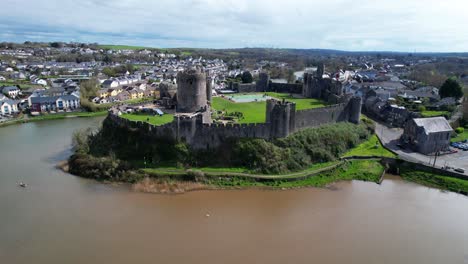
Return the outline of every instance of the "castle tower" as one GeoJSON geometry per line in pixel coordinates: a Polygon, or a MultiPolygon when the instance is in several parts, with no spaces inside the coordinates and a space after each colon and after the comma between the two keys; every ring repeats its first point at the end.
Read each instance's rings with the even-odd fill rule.
{"type": "Polygon", "coordinates": [[[190,113],[199,111],[206,108],[207,104],[207,93],[206,74],[199,68],[193,68],[177,74],[177,112],[184,113],[190,113]]]}
{"type": "Polygon", "coordinates": [[[322,63],[320,63],[317,68],[316,72],[315,73],[315,77],[321,79],[323,78],[324,70],[325,70],[324,68],[324,64],[322,63]]]}
{"type": "Polygon", "coordinates": [[[348,104],[349,110],[349,122],[353,123],[358,124],[360,123],[361,107],[362,107],[361,104],[362,99],[359,97],[352,97],[349,102],[348,104]]]}
{"type": "Polygon", "coordinates": [[[271,134],[270,136],[273,138],[278,138],[287,137],[291,133],[295,132],[295,115],[296,107],[295,103],[282,101],[283,102],[273,99],[267,100],[266,114],[266,118],[267,122],[270,126],[271,134]]]}
{"type": "Polygon", "coordinates": [[[259,79],[256,84],[256,92],[267,92],[269,89],[270,77],[267,73],[263,72],[262,71],[259,75],[259,79]]]}
{"type": "Polygon", "coordinates": [[[208,76],[206,82],[206,90],[207,100],[211,105],[212,97],[212,81],[211,77],[208,76]]]}
{"type": "Polygon", "coordinates": [[[306,72],[304,74],[304,78],[303,91],[302,93],[304,97],[309,98],[316,98],[318,99],[322,97],[322,90],[324,85],[324,81],[322,78],[318,78],[316,77],[316,73],[310,73],[306,72]]]}

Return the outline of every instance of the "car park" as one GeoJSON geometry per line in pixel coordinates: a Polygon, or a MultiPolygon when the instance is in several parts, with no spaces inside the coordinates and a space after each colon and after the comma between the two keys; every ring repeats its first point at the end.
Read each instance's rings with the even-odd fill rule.
{"type": "Polygon", "coordinates": [[[450,144],[452,147],[460,149],[466,151],[468,151],[468,143],[462,142],[454,142],[450,144]]]}

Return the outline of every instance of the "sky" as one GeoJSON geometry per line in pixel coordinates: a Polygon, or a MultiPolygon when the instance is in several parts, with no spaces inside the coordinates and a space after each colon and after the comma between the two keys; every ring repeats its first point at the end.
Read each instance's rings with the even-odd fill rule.
{"type": "Polygon", "coordinates": [[[246,47],[335,49],[351,51],[449,52],[468,52],[468,0],[290,0],[286,1],[268,0],[44,0],[0,0],[0,42],[7,41],[19,42],[30,41],[57,41],[131,45],[166,48],[186,47],[201,48],[241,48],[246,47]]]}

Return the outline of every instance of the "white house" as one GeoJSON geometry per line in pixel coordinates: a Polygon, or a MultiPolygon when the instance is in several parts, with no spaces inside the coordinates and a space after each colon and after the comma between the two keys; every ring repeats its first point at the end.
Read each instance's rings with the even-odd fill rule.
{"type": "Polygon", "coordinates": [[[113,79],[107,79],[109,80],[105,80],[102,84],[103,88],[114,88],[119,86],[119,82],[113,79]]]}
{"type": "Polygon", "coordinates": [[[18,113],[18,109],[17,102],[13,100],[7,99],[6,100],[0,101],[0,113],[3,115],[7,115],[11,114],[18,113]]]}
{"type": "Polygon", "coordinates": [[[147,84],[145,83],[137,83],[136,82],[135,87],[141,90],[145,91],[147,87],[147,84]]]}
{"type": "Polygon", "coordinates": [[[35,82],[36,84],[44,86],[47,86],[47,81],[43,79],[36,79],[35,82]]]}
{"type": "Polygon", "coordinates": [[[130,84],[128,79],[124,77],[120,78],[118,78],[119,85],[121,85],[121,86],[130,84]]]}
{"type": "Polygon", "coordinates": [[[11,98],[16,98],[20,92],[20,89],[18,87],[14,86],[6,86],[8,87],[4,87],[2,91],[3,93],[4,94],[11,98]]]}

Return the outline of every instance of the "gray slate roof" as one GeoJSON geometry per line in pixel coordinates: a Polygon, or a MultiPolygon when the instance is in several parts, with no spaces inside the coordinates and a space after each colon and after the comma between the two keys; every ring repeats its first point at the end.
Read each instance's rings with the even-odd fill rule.
{"type": "Polygon", "coordinates": [[[445,132],[449,132],[453,131],[452,127],[450,125],[447,120],[443,117],[434,117],[430,118],[417,118],[413,119],[417,126],[419,127],[423,127],[425,131],[426,134],[432,133],[445,132]]]}
{"type": "Polygon", "coordinates": [[[3,92],[15,91],[19,91],[19,88],[15,86],[8,86],[3,88],[3,92]]]}
{"type": "Polygon", "coordinates": [[[79,98],[73,95],[65,95],[63,96],[42,97],[31,97],[31,103],[33,104],[40,103],[38,104],[50,103],[54,103],[60,98],[65,101],[69,100],[71,101],[76,100],[80,99],[79,98]]]}

